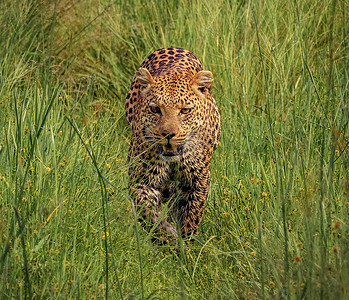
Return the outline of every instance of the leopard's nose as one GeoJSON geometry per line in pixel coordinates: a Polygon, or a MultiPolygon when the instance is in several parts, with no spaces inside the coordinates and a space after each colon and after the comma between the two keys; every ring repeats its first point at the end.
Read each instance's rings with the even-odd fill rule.
{"type": "Polygon", "coordinates": [[[164,131],[163,130],[162,135],[169,140],[173,138],[176,134],[174,132],[170,132],[164,131]]]}

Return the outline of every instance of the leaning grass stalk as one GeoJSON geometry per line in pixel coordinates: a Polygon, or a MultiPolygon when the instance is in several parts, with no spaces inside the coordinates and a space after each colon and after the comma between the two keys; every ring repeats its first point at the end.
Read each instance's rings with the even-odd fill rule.
{"type": "MultiPolygon", "coordinates": [[[[252,12],[256,31],[257,41],[259,54],[262,68],[265,82],[266,86],[267,102],[267,110],[269,125],[272,147],[274,152],[275,166],[275,172],[278,197],[280,197],[280,193],[282,194],[281,187],[279,180],[278,158],[278,154],[275,145],[275,138],[272,120],[271,117],[270,104],[269,89],[268,80],[264,64],[264,62],[260,45],[258,26],[254,9],[252,7],[252,12]]],[[[285,199],[281,194],[282,198],[282,213],[284,234],[285,244],[284,242],[285,270],[285,280],[286,284],[284,293],[288,296],[288,272],[289,268],[288,253],[288,236],[286,214],[285,199]]],[[[265,296],[265,290],[264,283],[265,277],[263,263],[261,260],[261,282],[263,299],[265,296]]],[[[262,236],[262,228],[260,223],[259,230],[259,240],[262,236]]],[[[263,254],[262,241],[260,241],[260,245],[261,257],[263,254]]]]}
{"type": "Polygon", "coordinates": [[[132,205],[132,209],[134,220],[135,231],[137,244],[138,252],[138,256],[140,267],[141,288],[141,290],[142,300],[144,299],[144,288],[143,271],[142,260],[140,243],[138,229],[137,219],[137,215],[133,199],[130,199],[131,205],[132,205]]]}
{"type": "Polygon", "coordinates": [[[75,124],[69,119],[71,118],[67,118],[68,121],[72,127],[91,158],[91,159],[96,170],[97,171],[99,183],[101,187],[102,210],[103,220],[104,234],[105,238],[104,240],[105,254],[105,258],[106,272],[105,270],[106,280],[105,299],[108,299],[108,291],[109,271],[108,248],[107,234],[106,217],[106,209],[107,197],[106,186],[95,158],[95,157],[91,147],[91,149],[88,148],[81,135],[75,124]]]}
{"type": "Polygon", "coordinates": [[[324,117],[322,127],[322,137],[320,157],[320,170],[319,181],[320,191],[319,206],[320,220],[319,224],[320,228],[320,245],[321,261],[320,282],[320,299],[324,299],[324,287],[325,281],[324,283],[325,278],[324,276],[326,271],[325,269],[325,265],[327,246],[327,242],[325,236],[325,223],[326,221],[324,215],[324,206],[325,188],[326,190],[324,177],[325,159],[326,127],[326,121],[324,117]]]}
{"type": "MultiPolygon", "coordinates": [[[[325,280],[327,257],[327,223],[329,219],[325,219],[325,205],[324,200],[327,188],[326,183],[324,178],[325,158],[326,129],[328,106],[329,108],[329,100],[333,90],[332,74],[333,66],[333,18],[335,10],[336,5],[336,1],[332,0],[332,15],[330,27],[329,45],[330,65],[328,81],[329,95],[328,99],[325,104],[325,110],[324,112],[325,118],[323,118],[322,134],[321,153],[320,176],[319,183],[321,190],[319,202],[320,220],[320,237],[322,241],[320,245],[321,261],[321,266],[322,270],[320,273],[320,282],[321,286],[320,291],[320,298],[322,299],[326,298],[325,291],[326,282],[325,280]]],[[[329,169],[328,171],[333,170],[333,155],[330,160],[329,169]]],[[[330,208],[328,212],[330,215],[330,208]]],[[[334,143],[333,147],[336,147],[334,143]]]]}
{"type": "Polygon", "coordinates": [[[89,22],[81,29],[77,32],[71,37],[69,39],[63,46],[56,54],[56,56],[59,56],[61,52],[65,50],[67,46],[71,45],[75,40],[89,28],[93,23],[107,12],[109,8],[110,8],[116,4],[116,3],[117,2],[106,5],[104,9],[98,14],[89,22]]]}
{"type": "MultiPolygon", "coordinates": [[[[102,210],[103,216],[103,220],[104,234],[105,238],[104,240],[105,252],[106,276],[106,280],[105,299],[109,298],[108,297],[109,277],[109,262],[108,258],[109,254],[108,250],[107,231],[107,222],[108,216],[107,218],[108,208],[108,193],[106,187],[106,180],[102,174],[99,168],[94,154],[92,150],[86,144],[79,131],[77,127],[70,118],[65,118],[70,124],[73,129],[76,133],[89,155],[97,172],[98,176],[99,183],[101,187],[102,210]]],[[[115,271],[119,290],[120,295],[120,299],[124,299],[123,296],[121,286],[116,268],[115,267],[115,271]]],[[[142,292],[143,290],[143,282],[142,284],[142,292]]],[[[143,281],[143,275],[142,278],[143,281]]]]}
{"type": "Polygon", "coordinates": [[[24,229],[18,209],[15,205],[13,207],[14,209],[18,224],[19,227],[20,237],[22,249],[24,264],[25,285],[25,298],[28,299],[32,299],[33,296],[32,291],[31,283],[29,273],[28,263],[27,254],[24,237],[24,229]]]}
{"type": "MultiPolygon", "coordinates": [[[[314,240],[315,235],[314,228],[312,221],[307,220],[307,227],[306,234],[307,232],[308,249],[309,255],[308,253],[309,265],[308,272],[306,282],[301,295],[301,299],[307,297],[307,292],[311,293],[313,285],[313,280],[312,280],[314,268],[314,263],[312,259],[314,252],[314,245],[315,241],[314,240]]],[[[296,15],[296,20],[298,27],[298,36],[300,48],[300,52],[301,54],[304,67],[303,68],[303,72],[308,74],[310,78],[311,82],[314,87],[317,98],[320,100],[319,92],[315,84],[313,76],[308,65],[307,52],[305,51],[305,47],[303,39],[301,33],[301,25],[298,5],[297,0],[294,0],[294,4],[296,15]]],[[[303,177],[304,179],[304,186],[306,193],[308,192],[307,181],[305,180],[306,168],[303,159],[301,159],[303,177]]]]}
{"type": "MultiPolygon", "coordinates": [[[[324,201],[326,191],[324,175],[324,169],[326,165],[325,160],[326,127],[326,124],[330,122],[328,114],[329,101],[326,101],[325,106],[324,106],[312,73],[310,70],[307,60],[306,52],[306,48],[303,42],[301,35],[299,34],[303,63],[306,69],[315,92],[323,112],[321,139],[320,158],[320,168],[319,177],[320,195],[318,204],[318,208],[320,216],[319,224],[320,230],[320,257],[321,261],[320,284],[320,299],[324,299],[326,296],[324,295],[325,287],[326,259],[327,261],[327,243],[326,224],[324,201]]],[[[333,89],[332,75],[333,65],[333,61],[332,57],[333,51],[333,19],[330,26],[329,48],[330,54],[330,68],[328,80],[329,93],[331,93],[333,89]]],[[[300,28],[300,20],[298,6],[295,0],[298,25],[300,28]]],[[[332,1],[332,16],[334,16],[336,1],[332,1]]],[[[328,172],[333,168],[333,156],[330,160],[328,172]]]]}
{"type": "MultiPolygon", "coordinates": [[[[32,160],[34,153],[36,143],[39,138],[49,113],[53,105],[54,100],[58,97],[58,89],[55,89],[47,106],[44,110],[43,117],[40,123],[38,118],[38,123],[36,127],[38,129],[34,138],[32,138],[29,152],[28,159],[26,162],[26,167],[24,175],[20,183],[19,190],[16,189],[16,195],[17,203],[21,203],[20,202],[23,196],[24,191],[24,187],[29,170],[30,164],[32,160]]],[[[20,235],[23,254],[24,262],[25,279],[26,289],[26,298],[31,299],[33,295],[32,294],[30,278],[28,270],[29,269],[24,238],[24,234],[25,224],[21,220],[17,207],[14,205],[13,207],[15,212],[19,228],[18,233],[18,237],[20,235]]],[[[21,116],[18,115],[17,99],[17,90],[14,91],[15,95],[14,99],[15,111],[17,126],[17,134],[21,125],[21,116]]],[[[2,256],[2,260],[4,260],[10,248],[10,244],[13,244],[15,239],[14,239],[8,243],[2,256]]],[[[17,158],[19,150],[17,146],[17,158]]]]}
{"type": "Polygon", "coordinates": [[[209,238],[201,248],[196,260],[193,270],[192,275],[192,280],[194,280],[195,272],[198,265],[198,263],[200,259],[202,252],[210,241],[216,237],[217,236],[213,236],[209,238]]]}

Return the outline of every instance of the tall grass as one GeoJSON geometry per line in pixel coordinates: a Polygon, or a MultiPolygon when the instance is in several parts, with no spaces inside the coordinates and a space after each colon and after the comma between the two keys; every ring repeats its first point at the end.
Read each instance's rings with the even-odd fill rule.
{"type": "Polygon", "coordinates": [[[1,238],[0,275],[1,282],[0,298],[38,298],[187,299],[281,298],[300,299],[344,299],[348,297],[348,227],[349,187],[348,151],[348,87],[348,4],[341,1],[217,1],[120,1],[27,1],[3,1],[0,5],[0,231],[1,238]],[[145,57],[158,48],[170,46],[183,47],[193,51],[215,78],[213,92],[222,114],[222,137],[211,166],[212,180],[208,202],[197,240],[179,251],[154,245],[145,231],[137,224],[136,215],[127,191],[127,155],[130,133],[123,111],[124,99],[135,72],[145,57]]]}

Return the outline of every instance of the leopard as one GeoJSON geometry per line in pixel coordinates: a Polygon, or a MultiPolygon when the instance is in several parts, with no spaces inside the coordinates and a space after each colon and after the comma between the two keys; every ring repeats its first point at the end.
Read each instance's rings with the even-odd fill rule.
{"type": "Polygon", "coordinates": [[[128,155],[129,169],[129,183],[130,195],[141,223],[148,222],[162,238],[176,241],[180,238],[197,236],[207,200],[210,182],[210,163],[214,152],[219,142],[221,131],[221,119],[217,104],[211,93],[211,87],[213,80],[212,72],[203,70],[200,60],[190,51],[182,48],[162,48],[152,53],[145,59],[136,72],[126,97],[125,106],[126,117],[132,130],[128,155]]]}

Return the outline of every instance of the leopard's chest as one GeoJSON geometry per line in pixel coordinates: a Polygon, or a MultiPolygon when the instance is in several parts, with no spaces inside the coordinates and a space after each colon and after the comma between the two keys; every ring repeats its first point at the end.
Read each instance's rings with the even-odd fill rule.
{"type": "Polygon", "coordinates": [[[179,163],[170,163],[166,171],[166,175],[164,176],[159,188],[161,191],[163,198],[163,202],[176,198],[181,197],[182,194],[188,192],[191,188],[192,184],[191,179],[188,175],[186,171],[186,167],[179,163]]]}

